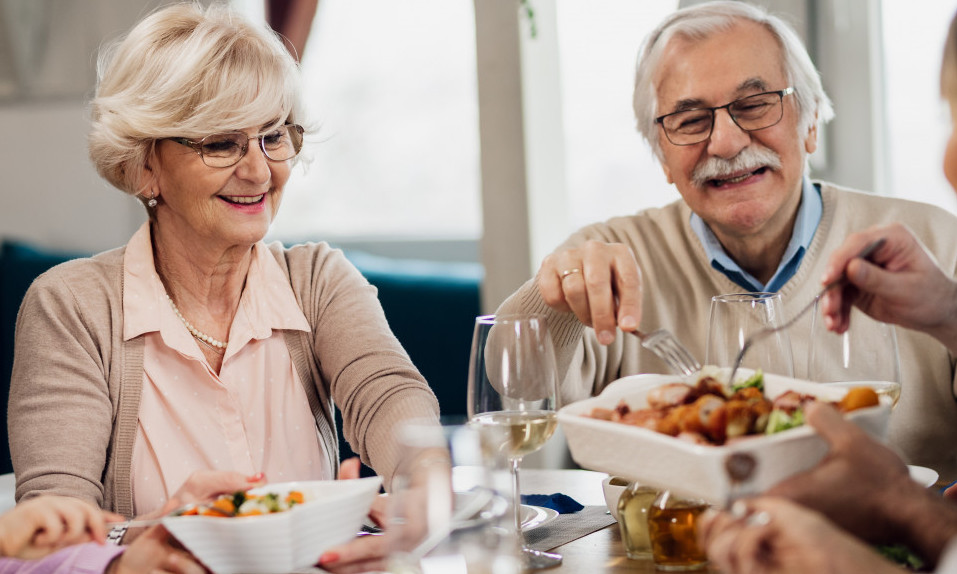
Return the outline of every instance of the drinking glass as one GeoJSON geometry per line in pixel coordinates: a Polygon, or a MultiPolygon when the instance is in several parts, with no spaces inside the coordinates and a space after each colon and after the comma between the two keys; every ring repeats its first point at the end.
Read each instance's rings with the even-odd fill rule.
{"type": "MultiPolygon", "coordinates": [[[[712,298],[706,357],[707,364],[725,368],[732,368],[740,351],[748,337],[764,328],[776,327],[786,321],[780,293],[756,292],[720,295],[712,298]]],[[[793,377],[793,359],[790,339],[786,329],[757,340],[746,354],[740,367],[793,377]]]]}
{"type": "Polygon", "coordinates": [[[876,391],[882,403],[894,408],[901,397],[901,371],[896,331],[893,325],[874,320],[855,307],[851,307],[850,328],[840,335],[826,329],[823,318],[816,307],[812,320],[808,352],[808,380],[844,387],[868,386],[876,391]]]}
{"type": "Polygon", "coordinates": [[[553,346],[543,317],[535,315],[483,316],[476,319],[471,350],[468,383],[468,415],[474,425],[503,428],[505,433],[499,447],[509,460],[512,482],[514,529],[522,544],[523,567],[533,569],[551,567],[561,562],[561,555],[533,550],[525,546],[521,528],[521,513],[519,479],[519,466],[523,456],[540,449],[553,434],[557,426],[558,386],[553,346]]]}
{"type": "Polygon", "coordinates": [[[661,492],[654,501],[648,511],[648,529],[652,550],[652,556],[657,569],[672,571],[694,570],[702,568],[707,562],[706,554],[698,541],[698,518],[709,506],[704,500],[680,497],[667,490],[661,492]]]}
{"type": "Polygon", "coordinates": [[[507,459],[500,453],[499,446],[503,441],[501,429],[486,429],[463,425],[443,425],[414,421],[400,427],[397,437],[400,450],[400,464],[393,478],[391,500],[385,535],[389,547],[388,570],[396,574],[429,574],[436,572],[518,574],[521,569],[518,540],[510,527],[511,519],[510,480],[507,459]]]}

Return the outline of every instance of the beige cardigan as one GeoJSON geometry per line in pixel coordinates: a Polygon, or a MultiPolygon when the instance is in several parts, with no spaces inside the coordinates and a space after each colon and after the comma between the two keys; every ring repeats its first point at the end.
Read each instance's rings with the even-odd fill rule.
{"type": "MultiPolygon", "coordinates": [[[[143,337],[123,342],[123,247],[90,258],[67,262],[38,277],[25,296],[17,321],[15,354],[8,413],[11,453],[17,481],[17,501],[46,492],[78,497],[130,517],[133,511],[131,468],[143,375],[143,337]]],[[[268,246],[287,275],[313,332],[285,331],[287,346],[308,397],[332,469],[338,467],[338,447],[332,403],[342,410],[345,436],[354,450],[390,484],[399,456],[393,430],[400,421],[411,418],[438,420],[438,401],[390,329],[373,288],[339,251],[323,243],[303,245],[285,249],[279,243],[268,246]]]]}
{"type": "MultiPolygon", "coordinates": [[[[712,267],[698,238],[689,225],[690,209],[683,201],[585,227],[571,236],[558,250],[582,244],[587,239],[624,243],[634,250],[643,278],[641,330],[647,332],[663,327],[672,330],[702,362],[705,358],[711,296],[744,290],[712,267]]],[[[934,467],[948,480],[957,479],[957,405],[954,398],[955,358],[931,336],[898,327],[903,387],[901,401],[892,416],[888,439],[913,463],[934,467]]],[[[957,271],[957,218],[941,209],[920,203],[865,194],[822,184],[823,216],[798,272],[781,288],[786,317],[812,299],[819,288],[827,257],[851,232],[878,224],[901,221],[912,229],[951,276],[957,271]]],[[[608,383],[623,376],[639,373],[669,373],[665,365],[638,344],[637,338],[619,336],[608,348],[599,344],[592,329],[584,327],[571,313],[559,313],[546,306],[532,279],[501,305],[499,312],[538,312],[546,314],[555,343],[559,371],[567,374],[562,387],[563,400],[574,401],[599,393],[608,383]]],[[[805,377],[811,313],[790,329],[796,377],[805,377]]]]}

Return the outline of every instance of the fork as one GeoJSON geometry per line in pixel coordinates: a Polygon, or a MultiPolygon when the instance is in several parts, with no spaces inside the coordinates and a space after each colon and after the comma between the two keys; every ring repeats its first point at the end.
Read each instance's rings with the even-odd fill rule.
{"type": "Polygon", "coordinates": [[[193,502],[195,503],[188,503],[173,510],[157,518],[145,519],[133,519],[125,521],[113,522],[106,522],[107,528],[123,527],[127,528],[142,527],[146,527],[161,524],[164,518],[172,516],[177,516],[185,512],[201,506],[210,511],[219,514],[224,517],[235,517],[235,513],[210,505],[209,506],[193,502]]]}
{"type": "Polygon", "coordinates": [[[669,331],[664,329],[659,329],[649,333],[643,333],[637,330],[627,331],[639,339],[643,347],[651,351],[665,362],[674,372],[688,376],[700,371],[701,366],[690,351],[669,331]]]}
{"type": "MultiPolygon", "coordinates": [[[[788,328],[795,323],[812,308],[826,292],[833,288],[844,284],[846,280],[846,274],[842,273],[839,277],[826,284],[807,304],[786,322],[776,327],[766,327],[748,336],[736,357],[728,382],[730,385],[734,380],[734,376],[739,368],[747,351],[760,339],[788,328]]],[[[855,257],[870,261],[873,255],[885,242],[885,238],[880,238],[865,246],[855,257]]]]}

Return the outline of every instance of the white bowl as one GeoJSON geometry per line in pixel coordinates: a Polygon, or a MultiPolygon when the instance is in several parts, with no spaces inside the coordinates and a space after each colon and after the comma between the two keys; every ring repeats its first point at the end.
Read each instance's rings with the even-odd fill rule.
{"type": "MultiPolygon", "coordinates": [[[[572,457],[581,467],[636,481],[687,496],[701,498],[716,504],[724,504],[733,498],[758,494],[791,475],[810,468],[822,459],[827,451],[827,444],[811,427],[805,426],[766,436],[760,436],[722,446],[714,446],[695,444],[647,429],[585,416],[596,407],[614,408],[623,398],[632,409],[647,408],[646,395],[651,388],[681,380],[675,375],[635,375],[613,382],[600,395],[565,406],[558,412],[558,419],[564,431],[572,457]],[[748,479],[733,484],[725,465],[733,454],[754,460],[755,466],[748,479]]],[[[790,389],[828,400],[838,400],[847,390],[765,373],[765,393],[770,399],[790,389]]],[[[883,440],[891,411],[886,404],[851,412],[847,417],[873,436],[883,440]]]]}
{"type": "Polygon", "coordinates": [[[191,553],[216,574],[263,574],[286,573],[315,564],[326,549],[351,540],[359,530],[380,488],[381,480],[378,476],[352,480],[291,482],[268,485],[249,491],[253,493],[276,493],[282,495],[294,490],[301,491],[307,501],[287,511],[259,516],[228,518],[201,516],[165,517],[162,523],[191,553]]]}
{"type": "Polygon", "coordinates": [[[621,495],[626,489],[628,485],[619,485],[611,484],[612,479],[623,480],[619,477],[615,477],[609,476],[602,480],[602,487],[605,501],[608,509],[617,522],[618,518],[618,502],[621,495]]]}

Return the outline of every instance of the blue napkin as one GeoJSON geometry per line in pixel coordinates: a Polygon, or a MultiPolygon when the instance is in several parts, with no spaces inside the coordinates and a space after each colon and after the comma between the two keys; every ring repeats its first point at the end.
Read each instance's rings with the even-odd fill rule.
{"type": "Polygon", "coordinates": [[[584,506],[567,495],[560,493],[554,493],[549,495],[541,494],[521,495],[521,503],[523,504],[548,508],[552,509],[561,514],[578,512],[584,508],[584,506]]]}

